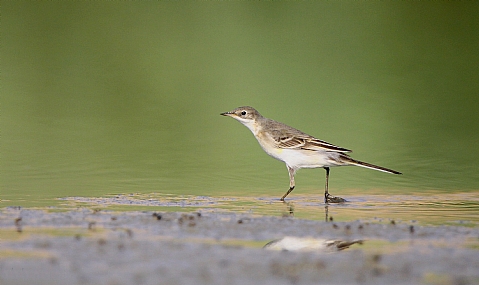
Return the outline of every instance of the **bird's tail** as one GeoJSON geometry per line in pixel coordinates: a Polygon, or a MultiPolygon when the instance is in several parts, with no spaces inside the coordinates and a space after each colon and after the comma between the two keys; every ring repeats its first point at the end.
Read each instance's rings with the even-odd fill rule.
{"type": "Polygon", "coordinates": [[[371,169],[380,171],[393,174],[401,174],[403,173],[394,170],[379,166],[364,162],[356,160],[345,154],[341,154],[340,158],[341,158],[342,161],[348,163],[346,164],[358,166],[371,169]]]}

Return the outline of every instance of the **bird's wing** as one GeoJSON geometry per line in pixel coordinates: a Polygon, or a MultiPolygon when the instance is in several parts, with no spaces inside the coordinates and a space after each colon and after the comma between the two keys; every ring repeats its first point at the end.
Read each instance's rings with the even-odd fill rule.
{"type": "Polygon", "coordinates": [[[278,130],[273,136],[276,143],[279,148],[290,149],[299,149],[317,151],[324,151],[347,152],[351,152],[351,150],[340,147],[337,146],[316,138],[301,132],[297,131],[278,130]]]}

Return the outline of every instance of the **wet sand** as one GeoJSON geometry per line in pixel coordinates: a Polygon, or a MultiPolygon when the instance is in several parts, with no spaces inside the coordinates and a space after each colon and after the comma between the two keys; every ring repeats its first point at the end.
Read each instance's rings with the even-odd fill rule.
{"type": "Polygon", "coordinates": [[[479,229],[457,226],[428,227],[404,222],[373,223],[357,221],[351,222],[330,222],[306,220],[290,217],[258,217],[246,214],[205,212],[168,212],[136,211],[124,212],[98,211],[82,208],[66,212],[54,212],[11,207],[0,210],[0,284],[319,284],[479,284],[479,229]]]}

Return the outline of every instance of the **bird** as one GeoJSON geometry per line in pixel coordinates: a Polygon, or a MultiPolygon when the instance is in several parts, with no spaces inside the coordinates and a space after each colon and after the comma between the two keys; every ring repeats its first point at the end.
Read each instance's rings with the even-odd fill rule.
{"type": "Polygon", "coordinates": [[[346,199],[330,195],[328,187],[330,171],[330,167],[341,166],[358,166],[379,171],[398,175],[403,173],[394,170],[368,163],[353,159],[348,154],[351,150],[337,146],[309,135],[299,130],[277,121],[263,117],[257,110],[249,106],[242,106],[228,112],[221,113],[220,115],[227,116],[235,119],[248,128],[253,134],[264,151],[272,157],[285,163],[289,174],[290,185],[286,193],[281,197],[280,201],[283,201],[292,192],[295,187],[295,175],[298,170],[304,168],[324,168],[326,172],[324,199],[325,204],[334,203],[341,203],[346,202],[346,199]]]}

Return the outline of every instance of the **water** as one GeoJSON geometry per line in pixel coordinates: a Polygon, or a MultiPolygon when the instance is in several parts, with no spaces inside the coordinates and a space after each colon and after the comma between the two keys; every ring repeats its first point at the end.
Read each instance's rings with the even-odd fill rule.
{"type": "Polygon", "coordinates": [[[347,195],[348,203],[324,205],[323,201],[316,195],[297,195],[284,202],[275,197],[267,196],[226,196],[218,197],[151,193],[147,194],[136,193],[123,195],[107,195],[103,197],[65,197],[55,200],[55,210],[70,211],[82,207],[93,209],[106,209],[112,211],[136,210],[143,211],[220,212],[246,213],[258,216],[266,215],[270,216],[291,217],[313,220],[321,220],[331,222],[357,221],[389,224],[404,223],[427,225],[450,225],[473,226],[479,225],[479,216],[477,212],[479,205],[479,193],[432,194],[386,195],[377,194],[347,195]]]}
{"type": "MultiPolygon", "coordinates": [[[[384,199],[376,200],[374,195],[415,195],[420,196],[443,195],[442,202],[454,194],[475,195],[479,188],[478,159],[479,123],[477,119],[479,84],[479,5],[475,3],[373,3],[267,3],[45,3],[9,2],[2,5],[1,172],[0,207],[16,205],[27,207],[58,206],[61,197],[103,197],[133,193],[213,198],[233,197],[251,205],[264,206],[256,197],[279,198],[289,188],[286,166],[264,154],[248,130],[236,122],[218,114],[242,105],[252,105],[265,116],[281,121],[334,144],[354,150],[353,157],[403,172],[401,177],[353,167],[332,168],[330,184],[332,194],[359,201],[364,196],[372,203],[387,204],[384,199]]],[[[299,170],[291,199],[304,198],[320,201],[324,183],[324,170],[299,170]]],[[[476,202],[466,210],[460,203],[447,205],[460,221],[465,216],[475,221],[476,202]]],[[[426,201],[420,213],[435,219],[437,205],[426,201]]],[[[310,211],[295,214],[307,218],[310,211]]],[[[273,215],[283,211],[272,208],[273,215]]]]}

